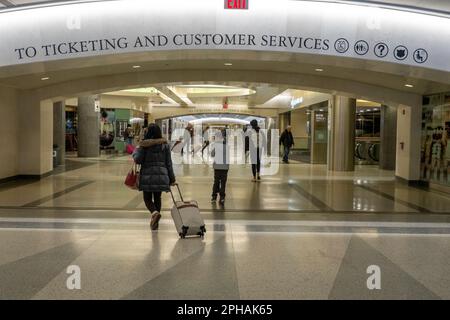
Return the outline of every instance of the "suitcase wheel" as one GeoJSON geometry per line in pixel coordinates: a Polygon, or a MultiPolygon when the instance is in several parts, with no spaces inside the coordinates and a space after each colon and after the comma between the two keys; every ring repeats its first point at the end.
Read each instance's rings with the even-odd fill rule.
{"type": "Polygon", "coordinates": [[[182,232],[180,233],[180,237],[183,239],[185,239],[188,232],[189,227],[187,227],[183,226],[182,228],[182,232]]]}
{"type": "Polygon", "coordinates": [[[205,237],[204,232],[200,231],[202,232],[198,232],[197,235],[201,237],[203,239],[204,239],[204,235],[205,237]]]}

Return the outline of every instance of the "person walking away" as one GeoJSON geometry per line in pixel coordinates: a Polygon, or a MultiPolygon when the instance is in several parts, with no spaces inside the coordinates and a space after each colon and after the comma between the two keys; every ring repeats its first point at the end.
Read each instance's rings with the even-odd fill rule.
{"type": "Polygon", "coordinates": [[[187,126],[185,129],[183,137],[182,144],[181,154],[183,157],[185,151],[186,151],[188,155],[191,151],[191,146],[193,137],[193,133],[194,129],[192,124],[190,123],[189,122],[187,126]]]}
{"type": "Polygon", "coordinates": [[[217,132],[215,140],[213,144],[213,149],[211,154],[214,158],[213,168],[214,170],[214,182],[213,186],[211,202],[216,202],[219,194],[220,196],[219,204],[224,206],[226,194],[226,186],[228,175],[230,159],[230,150],[227,141],[226,130],[222,130],[221,132],[217,132]]]}
{"type": "Polygon", "coordinates": [[[145,138],[145,136],[147,132],[148,128],[148,120],[146,119],[145,118],[143,126],[140,131],[139,138],[138,136],[139,141],[137,142],[141,143],[145,138]]]}
{"type": "Polygon", "coordinates": [[[247,162],[249,151],[249,143],[250,145],[249,139],[249,135],[247,134],[250,126],[246,125],[243,128],[244,146],[244,164],[247,164],[247,162]]]}
{"type": "Polygon", "coordinates": [[[132,138],[133,140],[131,129],[131,125],[129,124],[127,124],[127,128],[125,130],[123,136],[124,134],[124,139],[127,144],[132,145],[132,138]]]}
{"type": "Polygon", "coordinates": [[[247,135],[249,138],[249,149],[250,157],[252,165],[253,182],[261,181],[260,171],[261,169],[261,158],[263,151],[267,144],[266,139],[260,128],[256,119],[253,119],[250,123],[251,129],[247,130],[247,135]]]}
{"type": "Polygon", "coordinates": [[[209,131],[210,127],[208,126],[206,126],[202,133],[203,137],[203,143],[201,153],[202,151],[202,158],[204,154],[204,150],[210,145],[209,136],[209,131]]]}
{"type": "Polygon", "coordinates": [[[157,230],[159,226],[159,222],[161,217],[161,198],[162,192],[170,192],[170,186],[175,185],[176,181],[173,169],[171,155],[170,147],[162,138],[162,133],[160,127],[155,124],[151,124],[148,128],[145,138],[149,147],[143,147],[139,146],[133,154],[133,157],[136,163],[141,165],[139,184],[139,190],[143,192],[144,201],[147,208],[151,214],[151,219],[150,224],[151,230],[157,230]]]}
{"type": "Polygon", "coordinates": [[[291,126],[287,126],[287,127],[280,137],[280,145],[283,145],[284,149],[283,162],[285,163],[289,163],[289,156],[291,149],[294,145],[294,139],[291,130],[291,126]]]}

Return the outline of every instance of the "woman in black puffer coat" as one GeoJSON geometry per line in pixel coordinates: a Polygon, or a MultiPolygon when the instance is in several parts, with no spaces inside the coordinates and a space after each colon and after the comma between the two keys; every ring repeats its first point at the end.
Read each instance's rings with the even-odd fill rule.
{"type": "Polygon", "coordinates": [[[148,147],[141,147],[137,148],[133,155],[135,162],[141,165],[139,186],[139,190],[143,191],[145,204],[152,215],[150,225],[152,230],[157,230],[159,225],[161,206],[161,198],[162,192],[170,192],[170,186],[176,183],[175,177],[172,164],[170,147],[162,137],[161,128],[155,124],[151,124],[148,128],[147,132],[145,136],[146,141],[155,141],[154,144],[148,147]]]}

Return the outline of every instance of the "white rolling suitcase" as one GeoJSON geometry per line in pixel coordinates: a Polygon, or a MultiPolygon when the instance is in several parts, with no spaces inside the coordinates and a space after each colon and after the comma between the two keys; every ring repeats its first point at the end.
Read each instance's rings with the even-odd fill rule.
{"type": "Polygon", "coordinates": [[[176,229],[180,237],[184,239],[188,236],[199,236],[203,238],[206,231],[205,224],[198,207],[198,203],[195,201],[184,201],[178,184],[176,184],[181,200],[182,201],[176,201],[174,196],[172,190],[170,191],[174,204],[174,206],[171,211],[171,214],[175,224],[176,229]]]}

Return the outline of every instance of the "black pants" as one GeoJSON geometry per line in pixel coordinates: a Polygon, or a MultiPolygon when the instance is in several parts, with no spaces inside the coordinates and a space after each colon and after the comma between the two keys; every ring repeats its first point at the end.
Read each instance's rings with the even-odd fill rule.
{"type": "Polygon", "coordinates": [[[148,210],[152,213],[156,211],[161,212],[161,198],[162,192],[143,192],[144,196],[144,201],[146,206],[148,210]]]}
{"type": "Polygon", "coordinates": [[[257,156],[256,154],[257,159],[256,160],[256,164],[253,164],[253,160],[252,163],[252,169],[253,177],[257,178],[255,177],[258,175],[259,177],[260,173],[261,165],[260,152],[258,147],[257,152],[257,156]]]}
{"type": "Polygon", "coordinates": [[[213,198],[217,198],[217,194],[220,194],[221,199],[224,199],[226,195],[226,187],[228,172],[228,170],[215,170],[214,173],[214,182],[212,196],[213,198]]]}

